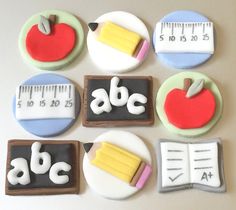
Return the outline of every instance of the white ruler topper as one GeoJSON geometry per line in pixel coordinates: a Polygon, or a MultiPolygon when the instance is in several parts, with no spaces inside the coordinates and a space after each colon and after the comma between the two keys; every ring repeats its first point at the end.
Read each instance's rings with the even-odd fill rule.
{"type": "Polygon", "coordinates": [[[156,37],[155,38],[155,52],[158,53],[207,53],[214,54],[214,31],[212,22],[158,22],[156,26],[155,33],[156,37]]]}
{"type": "Polygon", "coordinates": [[[51,84],[47,85],[23,85],[19,86],[16,90],[16,109],[15,116],[16,114],[16,119],[20,120],[43,119],[66,118],[75,118],[75,88],[73,84],[51,84]]]}

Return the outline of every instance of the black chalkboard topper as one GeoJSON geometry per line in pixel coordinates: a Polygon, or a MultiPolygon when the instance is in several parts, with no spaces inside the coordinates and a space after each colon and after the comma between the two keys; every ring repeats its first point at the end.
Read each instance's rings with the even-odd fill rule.
{"type": "Polygon", "coordinates": [[[83,112],[83,125],[89,127],[110,127],[117,126],[152,125],[154,121],[153,105],[152,90],[152,76],[90,76],[88,75],[84,77],[84,89],[83,112]]]}
{"type": "Polygon", "coordinates": [[[79,145],[80,145],[78,141],[65,141],[45,140],[41,141],[31,140],[10,140],[8,143],[8,150],[6,174],[6,183],[5,190],[7,195],[39,195],[62,194],[79,194],[79,145]]]}

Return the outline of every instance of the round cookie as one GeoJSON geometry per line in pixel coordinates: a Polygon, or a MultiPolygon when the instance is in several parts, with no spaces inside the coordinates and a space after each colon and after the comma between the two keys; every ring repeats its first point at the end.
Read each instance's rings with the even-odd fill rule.
{"type": "MultiPolygon", "coordinates": [[[[57,10],[47,10],[40,13],[36,14],[29,18],[20,31],[19,40],[18,42],[21,55],[28,63],[40,69],[47,70],[57,70],[62,68],[67,65],[75,59],[81,51],[83,47],[84,39],[84,34],[82,26],[79,20],[73,15],[69,13],[63,11],[57,10]],[[54,29],[52,30],[53,38],[51,35],[49,36],[43,34],[37,30],[37,23],[39,25],[41,16],[43,16],[48,19],[50,15],[56,15],[56,20],[54,29]],[[45,53],[42,59],[42,52],[38,52],[38,44],[35,40],[40,40],[40,46],[44,45],[45,53]],[[59,44],[62,40],[61,36],[63,36],[63,40],[67,40],[66,44],[60,46],[60,50],[62,51],[61,55],[56,56],[53,54],[58,53],[59,49],[59,44]],[[56,50],[51,50],[53,55],[49,55],[48,51],[51,46],[57,46],[56,50]]],[[[46,26],[44,22],[44,27],[46,26]]]]}
{"type": "MultiPolygon", "coordinates": [[[[209,130],[214,126],[221,116],[222,111],[223,107],[223,100],[219,90],[215,83],[209,78],[203,74],[195,72],[182,72],[168,78],[161,86],[158,91],[156,99],[156,110],[159,117],[162,122],[167,129],[172,132],[180,135],[192,137],[200,135],[205,133],[209,130]],[[214,96],[216,105],[215,107],[215,111],[213,116],[208,123],[201,127],[185,129],[174,126],[173,124],[169,122],[166,111],[165,110],[165,103],[168,95],[175,89],[183,89],[183,83],[185,78],[190,78],[195,81],[199,79],[204,79],[205,83],[204,87],[212,92],[214,96]]],[[[206,119],[200,119],[205,122],[206,122],[206,119]]],[[[179,101],[175,102],[179,104],[179,101]]],[[[194,98],[197,98],[197,94],[196,97],[194,98]]]]}
{"type": "MultiPolygon", "coordinates": [[[[21,120],[17,120],[20,125],[26,130],[31,133],[37,136],[44,137],[48,137],[55,136],[59,135],[69,129],[74,123],[79,114],[80,108],[80,103],[81,101],[79,93],[75,87],[75,118],[47,119],[41,119],[21,120]]],[[[23,85],[39,85],[60,84],[72,84],[72,82],[68,79],[60,75],[47,73],[48,74],[40,74],[32,77],[24,82],[23,81],[23,85]]],[[[13,113],[16,118],[16,98],[14,95],[13,102],[13,113]]]]}
{"type": "MultiPolygon", "coordinates": [[[[168,66],[179,69],[186,69],[193,68],[207,61],[212,55],[213,54],[207,53],[158,53],[157,56],[160,61],[168,66]]],[[[196,12],[192,11],[184,10],[179,10],[181,11],[176,11],[169,14],[163,17],[160,21],[161,22],[208,22],[209,20],[208,18],[196,12]]],[[[153,40],[153,44],[155,47],[155,42],[156,38],[155,34],[155,30],[154,29],[153,40]]]]}
{"type": "MultiPolygon", "coordinates": [[[[115,73],[113,72],[119,73],[126,72],[130,70],[135,68],[143,62],[136,58],[129,55],[118,50],[97,40],[93,31],[89,30],[87,38],[87,44],[89,53],[93,61],[100,69],[105,71],[115,73]]],[[[120,11],[116,11],[114,12],[106,13],[94,21],[97,23],[103,23],[109,21],[127,29],[134,32],[138,33],[144,39],[149,43],[150,41],[148,30],[142,21],[132,14],[126,12],[120,11]]]]}
{"type": "MultiPolygon", "coordinates": [[[[97,193],[109,199],[124,199],[132,195],[138,191],[139,188],[133,187],[126,183],[91,164],[86,154],[83,160],[83,170],[85,178],[89,186],[97,193]]],[[[114,144],[131,152],[141,157],[145,161],[149,164],[151,164],[151,156],[145,144],[140,138],[133,134],[129,132],[123,131],[118,131],[112,130],[102,134],[96,138],[94,142],[100,142],[105,141],[114,144]]]]}

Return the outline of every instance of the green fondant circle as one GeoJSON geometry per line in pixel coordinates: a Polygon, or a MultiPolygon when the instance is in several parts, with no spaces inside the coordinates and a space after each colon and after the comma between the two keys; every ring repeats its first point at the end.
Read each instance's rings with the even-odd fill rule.
{"type": "Polygon", "coordinates": [[[57,70],[62,68],[68,64],[73,60],[76,58],[76,57],[81,51],[83,47],[84,41],[84,32],[81,24],[79,20],[73,15],[63,11],[57,10],[48,10],[40,13],[38,13],[32,16],[23,26],[20,32],[19,39],[19,46],[20,52],[22,56],[27,62],[36,67],[45,70],[57,70]],[[61,60],[53,62],[41,62],[34,59],[29,55],[26,48],[26,44],[25,42],[27,34],[31,27],[36,24],[39,23],[40,18],[40,14],[46,17],[48,17],[53,14],[57,15],[57,23],[65,23],[73,27],[76,32],[77,36],[76,35],[77,42],[74,48],[70,54],[65,58],[61,60]]]}
{"type": "Polygon", "coordinates": [[[221,116],[222,111],[223,107],[223,100],[220,92],[218,88],[214,82],[209,78],[203,74],[196,72],[183,72],[172,76],[165,81],[161,86],[157,94],[156,101],[156,110],[159,117],[162,122],[167,129],[172,132],[184,136],[192,137],[201,135],[205,133],[209,130],[214,126],[221,116]],[[216,102],[216,109],[214,117],[211,120],[208,124],[203,127],[199,128],[191,129],[181,129],[176,127],[169,122],[164,109],[164,105],[166,97],[169,92],[170,91],[175,88],[183,89],[183,84],[184,78],[190,78],[193,80],[200,79],[204,79],[205,81],[205,87],[213,92],[216,102]]]}

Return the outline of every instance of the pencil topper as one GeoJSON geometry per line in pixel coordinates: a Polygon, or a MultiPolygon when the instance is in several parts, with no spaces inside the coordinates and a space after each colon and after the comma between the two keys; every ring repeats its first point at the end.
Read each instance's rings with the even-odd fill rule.
{"type": "Polygon", "coordinates": [[[109,199],[124,199],[132,195],[142,189],[147,184],[152,172],[151,159],[151,155],[143,141],[138,137],[130,132],[111,130],[100,135],[92,142],[84,143],[83,145],[85,152],[83,163],[83,170],[85,178],[89,186],[97,193],[109,199]]]}
{"type": "Polygon", "coordinates": [[[144,59],[149,48],[149,42],[144,39],[138,34],[125,28],[118,25],[109,21],[102,23],[89,23],[88,25],[91,31],[93,31],[94,35],[95,35],[97,40],[101,42],[122,52],[134,57],[140,61],[144,59]]]}
{"type": "Polygon", "coordinates": [[[135,16],[129,13],[120,11],[113,12],[107,13],[99,17],[99,18],[88,24],[89,30],[87,38],[87,44],[89,53],[92,59],[97,66],[102,70],[109,72],[114,72],[118,73],[125,72],[135,68],[143,62],[147,55],[148,51],[150,47],[150,40],[149,36],[148,31],[144,23],[135,16]]]}
{"type": "Polygon", "coordinates": [[[91,163],[92,164],[103,170],[124,181],[128,183],[132,186],[134,186],[141,189],[144,185],[148,179],[150,175],[152,170],[150,165],[142,161],[140,157],[124,149],[107,142],[99,142],[97,143],[87,143],[83,144],[84,149],[91,163]]]}

